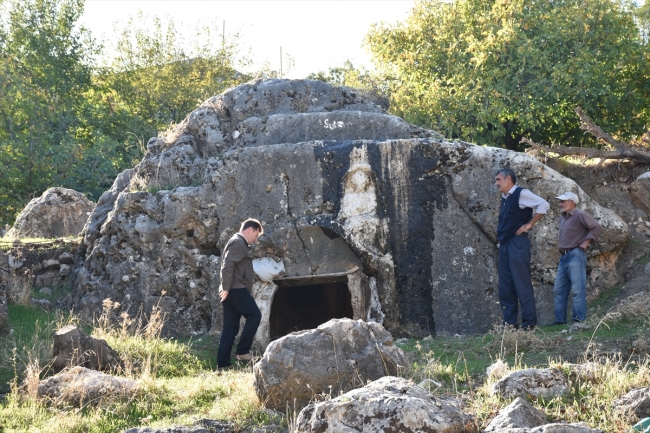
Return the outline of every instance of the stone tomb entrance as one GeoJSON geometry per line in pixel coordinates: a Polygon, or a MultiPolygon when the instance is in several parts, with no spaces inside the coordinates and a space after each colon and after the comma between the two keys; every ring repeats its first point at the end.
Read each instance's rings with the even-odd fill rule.
{"type": "Polygon", "coordinates": [[[254,287],[254,296],[262,313],[262,319],[255,338],[263,349],[272,341],[295,331],[315,328],[333,318],[346,318],[368,320],[371,300],[370,280],[356,267],[349,271],[337,273],[280,278],[270,283],[256,283],[254,287]]]}
{"type": "Polygon", "coordinates": [[[315,328],[333,318],[348,318],[352,319],[354,315],[351,302],[351,296],[347,283],[347,275],[334,274],[330,276],[316,276],[285,278],[274,281],[278,288],[275,294],[271,308],[269,322],[270,341],[274,340],[295,331],[315,328]]]}

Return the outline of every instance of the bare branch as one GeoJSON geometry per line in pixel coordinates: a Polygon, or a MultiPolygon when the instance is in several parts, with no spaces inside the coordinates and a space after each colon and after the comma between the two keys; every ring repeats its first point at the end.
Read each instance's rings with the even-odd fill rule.
{"type": "Polygon", "coordinates": [[[644,164],[650,164],[650,153],[630,148],[627,143],[615,140],[612,136],[602,130],[599,126],[595,125],[587,115],[582,111],[580,107],[576,107],[575,111],[581,119],[581,124],[580,128],[590,133],[600,140],[610,144],[616,149],[614,150],[603,150],[585,147],[568,147],[559,145],[550,147],[538,144],[526,137],[523,137],[520,142],[528,145],[532,148],[541,151],[546,155],[549,153],[554,153],[560,156],[575,155],[583,156],[587,159],[596,158],[600,158],[599,167],[606,159],[627,159],[644,164]]]}
{"type": "Polygon", "coordinates": [[[598,139],[602,140],[614,146],[614,148],[620,151],[624,151],[627,150],[627,145],[624,143],[616,140],[610,135],[602,130],[599,126],[595,125],[591,119],[585,114],[579,106],[575,108],[575,112],[577,113],[581,120],[580,129],[584,130],[590,133],[598,139]]]}

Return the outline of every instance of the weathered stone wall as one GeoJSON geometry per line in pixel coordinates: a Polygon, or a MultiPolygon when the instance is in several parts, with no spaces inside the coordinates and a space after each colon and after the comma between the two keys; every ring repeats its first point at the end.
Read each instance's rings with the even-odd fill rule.
{"type": "MultiPolygon", "coordinates": [[[[282,263],[287,277],[320,275],[348,271],[359,264],[377,301],[373,314],[393,333],[415,335],[483,332],[500,320],[497,292],[495,235],[499,196],[493,185],[495,169],[507,165],[517,172],[520,184],[549,200],[568,189],[580,195],[581,206],[601,221],[606,232],[590,254],[591,273],[590,286],[611,284],[617,277],[613,264],[629,229],[616,215],[589,199],[574,182],[524,154],[445,140],[435,132],[423,130],[382,112],[380,107],[352,90],[313,81],[270,80],[241,86],[206,101],[168,136],[150,140],[147,155],[138,166],[119,175],[111,189],[102,196],[84,231],[84,265],[79,269],[73,295],[78,311],[89,318],[100,311],[103,299],[110,298],[132,315],[142,307],[146,313],[158,302],[170,320],[165,333],[181,335],[199,334],[221,328],[220,308],[216,298],[221,249],[246,216],[261,219],[266,232],[252,250],[254,258],[269,258],[282,263]],[[168,188],[154,193],[150,188],[168,188]]],[[[554,209],[533,229],[533,276],[541,324],[554,321],[550,291],[557,262],[557,213],[554,209]]],[[[274,290],[261,290],[268,302],[274,290]]]]}

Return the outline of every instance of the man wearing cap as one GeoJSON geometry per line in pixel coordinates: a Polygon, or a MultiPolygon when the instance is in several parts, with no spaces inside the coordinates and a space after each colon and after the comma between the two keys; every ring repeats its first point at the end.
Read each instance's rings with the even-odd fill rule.
{"type": "Polygon", "coordinates": [[[580,322],[586,320],[586,252],[589,245],[599,237],[603,229],[599,223],[586,213],[575,208],[579,200],[577,195],[571,192],[567,192],[557,197],[559,209],[561,213],[559,229],[559,248],[561,255],[553,291],[555,308],[555,324],[565,324],[567,313],[567,301],[570,292],[573,296],[572,317],[573,322],[580,322]]]}
{"type": "Polygon", "coordinates": [[[502,309],[504,323],[518,328],[517,320],[519,309],[521,303],[522,323],[523,329],[530,330],[535,328],[537,320],[533,286],[531,281],[530,262],[531,257],[530,246],[530,241],[527,233],[538,220],[542,218],[550,207],[549,203],[545,200],[526,189],[516,186],[516,176],[513,170],[506,168],[502,168],[496,173],[495,184],[501,193],[501,201],[497,232],[497,237],[499,244],[498,263],[499,287],[499,301],[502,309]]]}

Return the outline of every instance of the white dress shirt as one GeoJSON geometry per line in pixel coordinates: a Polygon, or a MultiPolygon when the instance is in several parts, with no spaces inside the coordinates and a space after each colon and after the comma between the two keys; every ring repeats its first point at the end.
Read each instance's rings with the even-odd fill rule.
{"type": "MultiPolygon", "coordinates": [[[[519,206],[522,210],[527,207],[531,208],[535,208],[535,213],[542,214],[546,214],[550,207],[550,205],[547,201],[531,192],[530,190],[526,189],[522,189],[519,196],[519,206]]],[[[515,184],[508,192],[507,194],[501,194],[504,199],[514,193],[517,187],[515,184]]]]}

